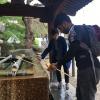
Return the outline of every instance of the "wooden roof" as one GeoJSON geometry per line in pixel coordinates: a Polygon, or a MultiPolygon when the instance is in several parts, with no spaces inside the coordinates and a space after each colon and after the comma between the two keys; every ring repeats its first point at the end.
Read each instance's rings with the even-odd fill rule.
{"type": "Polygon", "coordinates": [[[54,5],[53,6],[61,11],[63,11],[68,15],[72,15],[72,16],[76,14],[76,12],[86,5],[92,1],[94,0],[38,0],[41,2],[46,6],[50,5],[50,6],[54,5]]]}
{"type": "MultiPolygon", "coordinates": [[[[0,4],[0,15],[3,16],[27,16],[39,18],[42,20],[40,21],[47,22],[48,22],[49,18],[50,19],[49,17],[53,15],[55,12],[56,14],[63,11],[64,12],[68,15],[75,15],[77,11],[86,5],[93,0],[38,0],[45,6],[43,7],[36,7],[22,4],[18,5],[19,4],[0,4]]],[[[17,0],[11,0],[14,1],[19,1],[17,0]]],[[[21,1],[23,0],[19,0],[21,1]]]]}

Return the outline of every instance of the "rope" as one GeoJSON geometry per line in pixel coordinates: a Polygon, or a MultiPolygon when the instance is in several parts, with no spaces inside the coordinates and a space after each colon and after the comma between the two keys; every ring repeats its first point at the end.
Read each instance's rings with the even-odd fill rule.
{"type": "MultiPolygon", "coordinates": [[[[70,79],[72,76],[64,72],[64,75],[68,76],[70,79]]],[[[60,73],[62,71],[56,68],[56,71],[57,69],[60,73]]]]}

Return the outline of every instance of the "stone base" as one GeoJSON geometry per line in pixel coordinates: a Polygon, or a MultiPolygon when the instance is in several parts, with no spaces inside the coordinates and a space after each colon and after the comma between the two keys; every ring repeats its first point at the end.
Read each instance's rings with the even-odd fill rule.
{"type": "Polygon", "coordinates": [[[42,77],[38,78],[34,78],[27,76],[24,77],[24,76],[20,78],[12,78],[8,79],[10,78],[6,79],[8,78],[4,79],[0,79],[0,100],[49,100],[48,91],[49,90],[48,85],[48,80],[45,76],[44,78],[42,77]]]}

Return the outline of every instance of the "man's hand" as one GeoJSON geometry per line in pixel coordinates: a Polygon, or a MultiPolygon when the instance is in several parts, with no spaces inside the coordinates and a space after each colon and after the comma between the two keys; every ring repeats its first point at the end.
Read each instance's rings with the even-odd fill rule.
{"type": "Polygon", "coordinates": [[[57,70],[56,69],[56,67],[57,63],[50,63],[52,64],[49,63],[47,64],[46,64],[48,72],[49,71],[57,70]]]}

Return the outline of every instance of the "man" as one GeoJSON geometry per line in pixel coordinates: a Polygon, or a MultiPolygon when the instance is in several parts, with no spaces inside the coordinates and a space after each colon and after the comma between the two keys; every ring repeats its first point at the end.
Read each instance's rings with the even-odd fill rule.
{"type": "MultiPolygon", "coordinates": [[[[67,62],[67,63],[74,57],[75,57],[77,68],[78,68],[77,73],[77,83],[76,94],[77,100],[95,100],[95,94],[97,90],[96,86],[99,81],[100,75],[99,76],[100,72],[100,63],[95,55],[91,52],[90,47],[90,43],[88,41],[88,35],[86,35],[84,39],[83,40],[82,42],[81,39],[78,34],[88,34],[84,32],[86,32],[86,30],[85,30],[79,25],[80,26],[73,25],[73,24],[70,19],[69,16],[68,17],[65,13],[61,13],[60,14],[59,13],[55,19],[54,25],[56,29],[57,28],[62,32],[66,34],[68,34],[69,42],[70,44],[68,52],[67,51],[66,55],[62,61],[62,63],[67,62]]],[[[62,64],[60,63],[58,63],[58,66],[62,64]]]]}
{"type": "MultiPolygon", "coordinates": [[[[52,63],[57,63],[55,62],[60,63],[64,56],[67,51],[67,45],[65,40],[64,37],[60,36],[59,37],[59,33],[57,29],[53,29],[55,30],[52,30],[51,35],[52,35],[52,39],[49,43],[48,46],[44,51],[41,56],[42,59],[44,59],[47,54],[51,52],[52,52],[52,63]]],[[[63,64],[64,72],[68,74],[69,74],[69,66],[71,65],[67,64],[66,63],[65,61],[64,63],[63,63],[59,66],[57,66],[57,69],[59,70],[56,70],[57,80],[59,83],[58,88],[61,88],[61,74],[60,69],[61,71],[61,67],[63,64]]],[[[68,85],[69,81],[69,76],[67,76],[65,75],[66,89],[69,89],[68,85]]]]}

